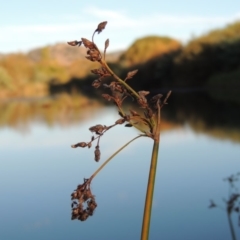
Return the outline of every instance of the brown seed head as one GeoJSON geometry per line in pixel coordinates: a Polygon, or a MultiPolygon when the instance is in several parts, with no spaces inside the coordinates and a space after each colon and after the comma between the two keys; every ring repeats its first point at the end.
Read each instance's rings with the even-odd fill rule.
{"type": "Polygon", "coordinates": [[[155,103],[163,97],[163,95],[162,94],[158,94],[154,96],[149,100],[153,103],[155,103]]]}
{"type": "Polygon", "coordinates": [[[97,134],[101,134],[106,128],[107,127],[99,124],[94,126],[93,126],[88,129],[92,132],[95,132],[97,134]]]}
{"type": "Polygon", "coordinates": [[[123,118],[119,119],[114,123],[117,124],[123,124],[125,121],[125,119],[123,118]]]}
{"type": "Polygon", "coordinates": [[[107,21],[106,21],[99,23],[96,30],[94,31],[97,32],[98,32],[98,35],[104,28],[105,30],[105,27],[107,23],[107,21]]]}
{"type": "Polygon", "coordinates": [[[81,143],[78,143],[70,146],[73,148],[82,147],[83,148],[87,146],[87,143],[83,142],[79,142],[81,143]]]}
{"type": "Polygon", "coordinates": [[[94,152],[95,156],[95,160],[97,163],[100,159],[100,155],[101,153],[99,147],[99,146],[96,146],[96,148],[94,152]]]}
{"type": "Polygon", "coordinates": [[[108,38],[105,42],[105,52],[108,47],[109,45],[109,40],[108,38]]]}
{"type": "Polygon", "coordinates": [[[82,42],[83,41],[78,41],[77,40],[73,41],[67,42],[70,46],[81,46],[82,42]]]}
{"type": "Polygon", "coordinates": [[[92,49],[96,49],[96,48],[95,44],[87,39],[83,38],[80,39],[82,39],[82,43],[83,43],[85,47],[91,50],[92,49]]]}
{"type": "Polygon", "coordinates": [[[95,88],[99,88],[100,87],[102,82],[101,81],[100,79],[97,79],[92,82],[92,86],[95,88]]]}
{"type": "Polygon", "coordinates": [[[131,71],[127,73],[127,78],[125,79],[131,79],[138,71],[138,69],[131,71]]]}

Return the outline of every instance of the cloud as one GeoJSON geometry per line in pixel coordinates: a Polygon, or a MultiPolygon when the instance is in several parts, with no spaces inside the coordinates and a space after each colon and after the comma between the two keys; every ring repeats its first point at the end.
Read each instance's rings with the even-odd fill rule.
{"type": "MultiPolygon", "coordinates": [[[[161,13],[149,15],[134,15],[122,10],[103,9],[92,6],[83,9],[80,15],[74,15],[56,16],[56,18],[62,22],[53,23],[54,16],[45,19],[44,22],[49,22],[49,24],[34,24],[31,20],[31,24],[19,25],[5,25],[1,26],[0,47],[0,52],[4,49],[18,49],[25,48],[24,50],[29,46],[28,50],[34,46],[40,46],[61,41],[67,41],[81,37],[85,37],[90,36],[92,32],[100,21],[108,21],[107,29],[108,31],[107,35],[111,40],[110,49],[119,49],[128,47],[135,39],[147,35],[165,35],[185,41],[191,38],[192,34],[199,35],[211,30],[212,29],[222,27],[226,24],[240,19],[240,11],[233,15],[219,16],[221,15],[209,16],[181,15],[161,14],[161,13]]],[[[107,38],[105,33],[98,36],[99,40],[107,38]]]]}
{"type": "MultiPolygon", "coordinates": [[[[126,27],[130,28],[135,27],[141,28],[145,27],[156,28],[156,23],[160,23],[170,25],[177,27],[182,27],[183,25],[204,24],[208,23],[213,24],[222,24],[233,21],[240,18],[240,12],[230,16],[206,16],[186,15],[182,15],[160,14],[162,13],[156,14],[152,14],[151,16],[147,15],[142,15],[139,17],[128,17],[126,13],[127,12],[119,11],[101,9],[96,7],[87,7],[84,11],[94,17],[102,19],[102,15],[111,22],[113,21],[114,26],[122,27],[126,27]]],[[[130,13],[129,16],[133,16],[130,13]]]]}

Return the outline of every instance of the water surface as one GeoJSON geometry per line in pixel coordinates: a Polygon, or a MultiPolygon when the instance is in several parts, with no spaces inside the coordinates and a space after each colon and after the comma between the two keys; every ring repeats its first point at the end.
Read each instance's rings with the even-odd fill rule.
{"type": "MultiPolygon", "coordinates": [[[[135,129],[119,126],[106,133],[100,142],[101,158],[99,164],[94,161],[94,146],[90,149],[72,149],[69,145],[82,141],[89,141],[92,135],[88,128],[96,124],[112,125],[119,117],[113,108],[85,111],[83,115],[91,117],[76,121],[72,124],[49,124],[36,120],[28,123],[19,131],[17,127],[3,126],[0,130],[0,187],[1,191],[0,220],[0,239],[9,240],[22,239],[26,240],[39,239],[68,240],[83,239],[140,239],[141,225],[152,145],[152,140],[145,138],[141,138],[132,143],[106,166],[92,182],[92,191],[96,198],[98,206],[93,216],[83,223],[77,220],[71,221],[71,202],[70,195],[77,185],[90,176],[103,161],[127,141],[139,134],[135,129]]],[[[150,239],[187,240],[217,239],[222,240],[231,238],[226,212],[216,209],[209,209],[209,200],[212,199],[220,205],[224,206],[223,198],[228,198],[228,184],[221,179],[240,171],[240,143],[233,140],[217,138],[203,132],[196,131],[186,123],[181,126],[173,126],[162,132],[161,137],[160,151],[154,198],[150,239]]],[[[240,238],[237,215],[232,215],[236,234],[240,238]]]]}

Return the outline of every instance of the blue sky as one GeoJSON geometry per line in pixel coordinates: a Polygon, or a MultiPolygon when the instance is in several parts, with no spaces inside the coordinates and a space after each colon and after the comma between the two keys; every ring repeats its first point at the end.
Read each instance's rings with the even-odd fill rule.
{"type": "Polygon", "coordinates": [[[66,1],[46,0],[37,1],[23,0],[9,0],[1,3],[0,14],[0,53],[5,53],[21,51],[24,52],[36,47],[63,42],[80,39],[81,37],[90,38],[98,23],[102,21],[108,21],[107,28],[95,39],[99,46],[103,46],[105,40],[109,37],[110,41],[109,51],[113,51],[127,48],[136,39],[148,35],[161,35],[173,37],[185,42],[192,38],[208,32],[213,29],[222,27],[237,20],[240,21],[240,0],[201,0],[196,1],[192,0],[172,1],[174,0],[162,1],[157,0],[135,1],[99,1],[93,0],[89,1],[71,0],[66,1]]]}

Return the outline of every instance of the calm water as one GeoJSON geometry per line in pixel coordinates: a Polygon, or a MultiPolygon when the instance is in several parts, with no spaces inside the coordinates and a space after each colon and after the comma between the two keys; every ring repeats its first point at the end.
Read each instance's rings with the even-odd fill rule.
{"type": "MultiPolygon", "coordinates": [[[[102,155],[99,163],[94,162],[94,146],[90,149],[72,149],[69,145],[82,141],[90,141],[91,135],[88,128],[96,124],[111,125],[118,117],[114,110],[110,108],[93,115],[91,119],[85,120],[78,124],[61,126],[56,124],[51,126],[35,121],[29,124],[21,131],[8,127],[3,126],[0,130],[0,185],[1,193],[0,216],[0,239],[5,240],[41,240],[72,240],[79,239],[83,240],[100,239],[107,240],[140,239],[141,225],[152,143],[151,139],[141,138],[134,142],[109,163],[97,176],[92,183],[92,191],[96,198],[98,205],[93,217],[84,222],[71,219],[71,205],[70,194],[83,179],[89,177],[105,159],[127,141],[137,135],[136,130],[119,126],[110,131],[102,138],[100,143],[102,155]]],[[[228,198],[228,184],[221,179],[240,171],[240,144],[227,140],[222,140],[200,133],[195,133],[187,124],[181,127],[174,127],[162,133],[153,209],[150,239],[155,240],[159,239],[172,240],[194,240],[211,239],[225,240],[231,238],[226,212],[216,209],[209,209],[209,200],[212,199],[220,205],[224,206],[223,198],[228,198]]],[[[240,229],[237,225],[237,215],[232,214],[236,234],[240,240],[240,229]]]]}

